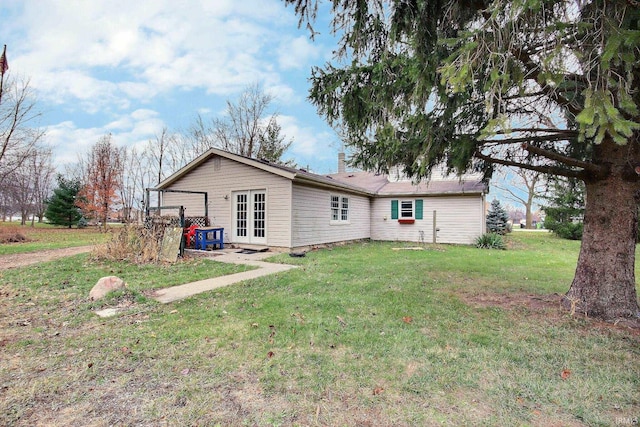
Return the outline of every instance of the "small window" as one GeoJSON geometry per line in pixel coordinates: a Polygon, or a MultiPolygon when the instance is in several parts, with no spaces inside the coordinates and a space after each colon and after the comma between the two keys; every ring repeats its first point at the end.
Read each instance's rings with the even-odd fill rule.
{"type": "Polygon", "coordinates": [[[331,196],[331,220],[334,221],[338,221],[340,218],[340,197],[338,196],[331,196]]]}
{"type": "Polygon", "coordinates": [[[414,204],[412,200],[409,200],[405,201],[401,201],[400,204],[400,219],[413,219],[414,217],[414,204]]]}
{"type": "Polygon", "coordinates": [[[349,217],[348,215],[349,209],[349,198],[347,197],[342,197],[341,212],[341,221],[348,221],[349,217]]]}
{"type": "Polygon", "coordinates": [[[331,198],[331,223],[345,223],[349,221],[349,198],[344,196],[332,195],[331,198]]]}

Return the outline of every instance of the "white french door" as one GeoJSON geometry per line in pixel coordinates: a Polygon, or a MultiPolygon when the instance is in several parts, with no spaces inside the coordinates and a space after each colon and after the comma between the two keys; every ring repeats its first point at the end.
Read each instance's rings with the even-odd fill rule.
{"type": "Polygon", "coordinates": [[[266,190],[250,190],[250,191],[233,192],[233,241],[238,243],[259,244],[266,244],[266,190]]]}

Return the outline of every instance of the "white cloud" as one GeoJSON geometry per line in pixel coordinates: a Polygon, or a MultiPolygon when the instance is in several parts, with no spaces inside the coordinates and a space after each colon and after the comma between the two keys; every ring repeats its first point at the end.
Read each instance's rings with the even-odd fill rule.
{"type": "MultiPolygon", "coordinates": [[[[290,116],[282,115],[278,117],[278,122],[282,128],[282,133],[288,139],[292,137],[294,141],[287,154],[293,157],[301,163],[324,163],[337,157],[337,136],[329,131],[324,131],[318,134],[317,129],[310,127],[301,125],[296,117],[290,116]]],[[[322,173],[330,172],[331,170],[316,171],[322,173]]]]}
{"type": "Polygon", "coordinates": [[[276,85],[266,86],[264,89],[265,93],[269,94],[274,97],[273,103],[275,107],[276,106],[285,104],[286,105],[292,105],[300,103],[304,101],[304,97],[300,94],[296,93],[293,88],[287,85],[275,84],[276,85]]]}
{"type": "Polygon", "coordinates": [[[320,48],[315,44],[310,41],[308,37],[304,36],[301,36],[296,38],[283,40],[280,45],[280,49],[278,57],[280,67],[285,70],[290,69],[300,69],[308,66],[308,64],[319,57],[321,53],[320,48]]]}
{"type": "Polygon", "coordinates": [[[129,114],[121,116],[103,126],[87,128],[82,128],[72,121],[65,121],[45,128],[46,135],[45,140],[53,149],[56,164],[60,166],[78,161],[79,157],[87,153],[92,146],[107,134],[112,134],[112,140],[118,147],[130,147],[144,145],[149,139],[153,139],[156,134],[160,133],[165,124],[159,117],[158,113],[152,110],[140,109],[129,114]]]}
{"type": "MultiPolygon", "coordinates": [[[[33,84],[48,99],[80,99],[87,110],[98,111],[107,102],[116,101],[118,108],[127,108],[127,98],[148,98],[177,87],[189,89],[202,87],[207,93],[228,94],[237,91],[254,81],[267,80],[282,81],[263,56],[268,50],[266,45],[283,37],[270,26],[284,15],[291,19],[292,11],[276,0],[259,0],[236,2],[232,0],[209,2],[188,1],[177,4],[172,1],[137,2],[125,1],[77,1],[34,0],[25,2],[21,23],[25,38],[16,49],[15,64],[33,76],[33,84]],[[120,82],[112,82],[114,75],[118,75],[120,82]]],[[[304,46],[307,42],[300,38],[293,40],[296,57],[313,50],[304,46]]],[[[293,60],[287,67],[299,62],[293,60]]]]}
{"type": "Polygon", "coordinates": [[[0,14],[3,18],[0,36],[7,43],[10,72],[29,76],[39,101],[45,102],[44,111],[55,111],[57,116],[47,130],[47,137],[62,163],[76,162],[78,154],[110,132],[118,145],[137,145],[151,138],[172,120],[186,121],[188,117],[218,111],[225,99],[235,99],[240,92],[255,82],[261,82],[266,91],[275,96],[272,107],[279,112],[284,134],[295,137],[290,153],[296,157],[313,160],[328,157],[326,146],[334,137],[303,123],[301,105],[307,101],[305,68],[324,56],[325,47],[308,41],[306,31],[297,29],[297,19],[291,7],[287,8],[281,0],[217,0],[204,2],[197,0],[160,0],[137,2],[129,0],[23,0],[0,5],[0,14]],[[90,115],[91,123],[81,122],[90,115]]]}

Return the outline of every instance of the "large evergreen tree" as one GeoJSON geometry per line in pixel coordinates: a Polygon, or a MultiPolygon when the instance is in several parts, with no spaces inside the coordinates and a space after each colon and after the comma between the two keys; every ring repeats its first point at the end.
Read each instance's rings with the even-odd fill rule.
{"type": "MultiPolygon", "coordinates": [[[[610,320],[622,319],[640,320],[634,271],[640,185],[640,93],[637,89],[640,76],[640,8],[635,0],[516,0],[508,2],[493,0],[335,0],[330,2],[334,29],[340,36],[337,62],[313,69],[311,99],[330,122],[342,122],[349,134],[356,165],[385,170],[401,164],[408,175],[419,178],[428,176],[432,167],[443,162],[456,173],[478,168],[490,175],[496,163],[582,180],[587,188],[583,238],[576,273],[564,300],[565,306],[594,317],[610,320]]],[[[283,0],[294,6],[302,21],[312,29],[320,0],[283,0]]]]}
{"type": "Polygon", "coordinates": [[[52,224],[66,226],[70,228],[74,225],[76,225],[82,216],[79,208],[76,204],[78,194],[81,188],[81,183],[76,180],[69,180],[60,175],[57,178],[58,185],[48,202],[45,214],[47,221],[52,224]]]}

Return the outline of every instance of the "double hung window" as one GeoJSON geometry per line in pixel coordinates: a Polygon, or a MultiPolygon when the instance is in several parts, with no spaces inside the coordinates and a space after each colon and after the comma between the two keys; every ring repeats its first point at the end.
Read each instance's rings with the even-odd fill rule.
{"type": "Polygon", "coordinates": [[[347,223],[349,220],[349,198],[345,196],[335,195],[331,195],[331,223],[347,223]]]}

